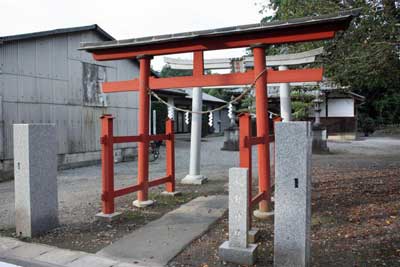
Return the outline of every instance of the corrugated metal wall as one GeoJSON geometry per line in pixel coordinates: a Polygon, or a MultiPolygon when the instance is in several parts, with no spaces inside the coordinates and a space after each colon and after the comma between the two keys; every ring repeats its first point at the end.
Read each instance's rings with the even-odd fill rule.
{"type": "MultiPolygon", "coordinates": [[[[102,37],[94,31],[87,31],[27,40],[9,42],[0,45],[0,94],[2,101],[2,118],[0,140],[0,159],[12,159],[13,155],[12,124],[17,123],[57,123],[58,149],[59,154],[65,154],[97,151],[101,148],[99,143],[100,127],[100,117],[102,113],[110,113],[116,116],[114,130],[116,135],[132,135],[137,133],[137,93],[131,92],[127,93],[107,94],[107,108],[102,107],[102,97],[99,87],[100,82],[106,81],[131,79],[138,76],[138,67],[133,61],[95,62],[89,53],[77,50],[82,42],[102,41],[102,37]]],[[[116,148],[136,146],[134,144],[119,144],[116,148]]]]}

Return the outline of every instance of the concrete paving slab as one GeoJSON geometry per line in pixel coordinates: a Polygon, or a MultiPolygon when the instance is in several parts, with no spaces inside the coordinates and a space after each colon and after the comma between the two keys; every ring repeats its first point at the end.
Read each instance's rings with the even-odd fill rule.
{"type": "Polygon", "coordinates": [[[104,257],[88,254],[87,255],[67,264],[66,266],[71,267],[86,267],[90,266],[103,267],[110,267],[116,265],[118,262],[104,257]]]}
{"type": "Polygon", "coordinates": [[[0,261],[0,267],[22,267],[19,265],[15,265],[13,264],[0,261]]]}
{"type": "Polygon", "coordinates": [[[0,253],[4,252],[4,251],[18,247],[18,246],[22,246],[24,243],[18,240],[10,238],[4,237],[0,237],[0,253]]]}
{"type": "Polygon", "coordinates": [[[137,264],[133,263],[129,263],[121,262],[122,263],[117,263],[119,264],[112,266],[115,267],[148,267],[145,265],[137,264]]]}
{"type": "Polygon", "coordinates": [[[80,251],[75,251],[63,249],[57,249],[59,248],[52,250],[35,258],[35,260],[41,261],[49,263],[61,265],[65,265],[76,260],[81,257],[82,257],[88,254],[80,251]]]}
{"type": "Polygon", "coordinates": [[[133,232],[98,252],[97,254],[112,258],[131,262],[134,260],[153,266],[164,266],[173,258],[195,239],[205,233],[213,223],[214,223],[227,211],[228,205],[228,196],[209,196],[207,197],[199,197],[184,205],[177,209],[166,214],[161,218],[150,223],[133,232]]]}
{"type": "Polygon", "coordinates": [[[20,258],[29,259],[33,259],[54,249],[54,247],[43,245],[31,243],[24,243],[23,245],[15,247],[15,248],[8,250],[4,252],[4,255],[9,256],[20,258]]]}
{"type": "Polygon", "coordinates": [[[36,267],[86,267],[90,266],[103,267],[154,267],[158,266],[156,265],[141,264],[140,262],[132,261],[120,261],[80,251],[76,251],[64,249],[60,249],[56,247],[32,243],[23,242],[16,239],[4,237],[0,237],[0,267],[3,262],[6,263],[15,264],[23,266],[36,267]]]}

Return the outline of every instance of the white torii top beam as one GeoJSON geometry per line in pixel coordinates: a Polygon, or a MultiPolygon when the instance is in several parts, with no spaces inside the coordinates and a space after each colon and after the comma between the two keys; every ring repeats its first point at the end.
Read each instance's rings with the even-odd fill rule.
{"type": "MultiPolygon", "coordinates": [[[[283,70],[288,69],[289,66],[312,63],[315,62],[317,56],[323,53],[323,47],[299,53],[266,56],[266,65],[269,67],[279,67],[279,70],[283,70]]],[[[230,69],[234,72],[243,72],[245,69],[254,67],[254,60],[253,56],[244,56],[240,58],[228,58],[206,59],[204,62],[204,69],[209,70],[230,69]]],[[[281,115],[283,121],[291,121],[291,108],[290,89],[290,85],[294,85],[296,84],[282,83],[280,86],[280,93],[281,115]]],[[[189,70],[193,68],[193,60],[189,59],[183,59],[167,57],[163,57],[166,64],[174,69],[189,70]]],[[[315,83],[302,83],[297,85],[306,86],[315,85],[315,83]]],[[[268,84],[269,89],[276,85],[268,84]]]]}
{"type": "MultiPolygon", "coordinates": [[[[315,57],[323,53],[323,47],[318,48],[304,52],[298,53],[270,56],[266,56],[266,64],[271,67],[278,66],[288,66],[311,63],[315,62],[315,57]]],[[[245,68],[246,67],[254,67],[254,58],[251,56],[245,56],[239,59],[231,58],[204,59],[204,68],[208,70],[227,69],[232,69],[232,63],[236,61],[242,61],[245,68]]],[[[168,57],[164,57],[164,62],[173,69],[189,70],[193,68],[193,59],[184,59],[168,57]]]]}

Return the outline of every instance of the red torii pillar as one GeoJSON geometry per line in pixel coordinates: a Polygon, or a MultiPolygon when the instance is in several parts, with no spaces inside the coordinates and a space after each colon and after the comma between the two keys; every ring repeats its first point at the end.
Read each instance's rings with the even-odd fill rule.
{"type": "Polygon", "coordinates": [[[150,72],[150,64],[152,56],[143,55],[136,58],[139,60],[140,71],[139,76],[139,110],[138,119],[139,123],[138,128],[138,133],[140,137],[141,135],[141,140],[138,145],[138,182],[141,186],[141,188],[138,192],[137,200],[134,201],[133,204],[138,207],[143,207],[148,206],[153,204],[153,201],[148,199],[148,191],[149,169],[149,118],[149,93],[148,95],[150,72]]]}
{"type": "MultiPolygon", "coordinates": [[[[256,115],[257,137],[262,137],[266,140],[262,144],[258,144],[258,174],[259,192],[266,192],[265,200],[262,200],[259,205],[259,210],[254,213],[255,217],[264,218],[269,216],[272,209],[271,205],[270,174],[270,161],[269,138],[268,106],[267,83],[267,75],[262,75],[256,82],[255,87],[256,111],[256,115]]],[[[255,79],[266,68],[265,45],[256,45],[252,47],[254,59],[254,71],[255,79]]]]}

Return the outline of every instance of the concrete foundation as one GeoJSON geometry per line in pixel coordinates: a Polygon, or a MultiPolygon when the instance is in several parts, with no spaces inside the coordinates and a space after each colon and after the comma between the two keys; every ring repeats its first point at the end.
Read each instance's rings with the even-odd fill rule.
{"type": "Polygon", "coordinates": [[[254,210],[253,215],[255,217],[259,219],[264,220],[273,219],[274,215],[274,211],[266,212],[265,212],[258,210],[254,210]]]}
{"type": "Polygon", "coordinates": [[[105,214],[102,212],[95,214],[96,219],[101,221],[110,222],[118,220],[121,216],[122,213],[120,212],[115,212],[111,214],[105,214]]]}
{"type": "Polygon", "coordinates": [[[254,265],[257,254],[257,245],[255,244],[249,244],[246,248],[230,247],[229,242],[230,241],[225,241],[219,248],[219,255],[221,260],[238,264],[247,265],[254,265]]]}
{"type": "Polygon", "coordinates": [[[260,236],[260,232],[258,228],[253,228],[248,231],[248,242],[252,244],[257,243],[257,240],[258,242],[260,236]]]}
{"type": "Polygon", "coordinates": [[[164,191],[160,194],[164,196],[169,196],[174,197],[183,195],[182,194],[182,192],[178,191],[176,191],[172,192],[164,191]]]}
{"type": "Polygon", "coordinates": [[[185,176],[181,181],[182,184],[189,184],[200,185],[206,183],[208,179],[206,176],[200,175],[191,175],[189,174],[185,176]]]}
{"type": "Polygon", "coordinates": [[[138,208],[145,208],[149,206],[152,206],[155,202],[152,200],[143,201],[135,200],[134,202],[133,200],[133,205],[138,208]]]}

